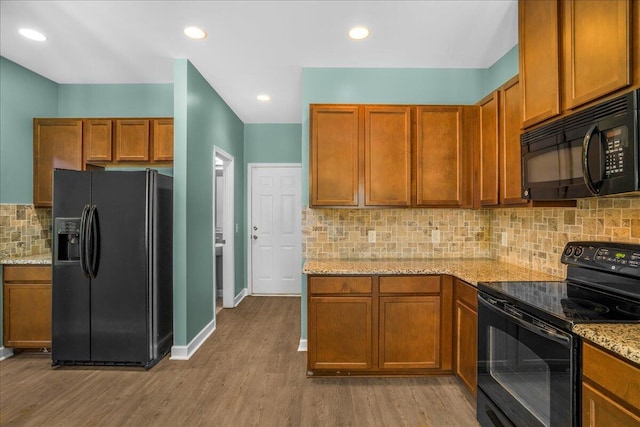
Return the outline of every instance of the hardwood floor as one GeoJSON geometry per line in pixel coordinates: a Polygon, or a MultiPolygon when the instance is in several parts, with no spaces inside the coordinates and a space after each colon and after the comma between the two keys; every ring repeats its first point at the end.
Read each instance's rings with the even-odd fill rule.
{"type": "Polygon", "coordinates": [[[335,426],[477,426],[474,400],[456,377],[404,378],[343,378],[309,379],[305,377],[306,353],[296,351],[300,334],[300,302],[298,298],[274,297],[247,297],[237,309],[221,311],[217,319],[217,330],[189,361],[172,361],[167,357],[150,370],[104,368],[92,369],[76,367],[52,369],[48,355],[24,353],[0,362],[0,425],[6,426],[335,426]]]}

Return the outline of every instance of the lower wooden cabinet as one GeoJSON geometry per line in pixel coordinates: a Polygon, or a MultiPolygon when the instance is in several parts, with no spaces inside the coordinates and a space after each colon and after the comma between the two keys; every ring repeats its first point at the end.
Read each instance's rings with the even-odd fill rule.
{"type": "Polygon", "coordinates": [[[454,279],[455,285],[455,299],[454,316],[455,330],[454,334],[455,340],[455,373],[463,382],[472,393],[476,396],[477,386],[477,289],[474,287],[458,279],[454,279]]]}
{"type": "Polygon", "coordinates": [[[607,426],[628,427],[640,425],[640,369],[633,365],[589,343],[583,343],[583,371],[582,394],[582,425],[586,427],[603,427],[607,426]]]}
{"type": "Polygon", "coordinates": [[[309,376],[340,375],[404,375],[438,373],[452,373],[452,280],[450,276],[310,276],[308,284],[308,372],[309,376]]]}
{"type": "Polygon", "coordinates": [[[51,291],[52,271],[50,266],[21,266],[5,265],[3,269],[3,343],[4,347],[29,348],[51,348],[51,291]]]}

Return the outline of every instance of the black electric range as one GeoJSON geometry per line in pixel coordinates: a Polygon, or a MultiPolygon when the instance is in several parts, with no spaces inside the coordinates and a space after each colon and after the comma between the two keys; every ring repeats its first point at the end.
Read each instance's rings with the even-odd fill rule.
{"type": "Polygon", "coordinates": [[[482,282],[478,284],[478,289],[495,298],[540,318],[557,327],[570,331],[573,325],[579,323],[613,323],[617,322],[640,323],[640,245],[636,245],[605,242],[569,242],[563,252],[561,262],[567,265],[567,278],[563,281],[526,281],[482,282]]]}

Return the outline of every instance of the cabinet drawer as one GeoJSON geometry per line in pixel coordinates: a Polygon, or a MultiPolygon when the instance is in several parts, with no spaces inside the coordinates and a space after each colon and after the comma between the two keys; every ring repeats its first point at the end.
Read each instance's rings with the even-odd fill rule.
{"type": "Polygon", "coordinates": [[[432,276],[386,276],[380,277],[379,289],[380,293],[409,293],[413,294],[418,293],[424,293],[435,294],[440,293],[441,285],[441,277],[436,275],[432,276]]]}
{"type": "Polygon", "coordinates": [[[630,364],[591,345],[583,343],[583,376],[598,384],[620,399],[628,403],[632,406],[640,409],[640,369],[630,364]]]}
{"type": "Polygon", "coordinates": [[[456,299],[463,302],[471,308],[477,311],[477,290],[471,285],[459,280],[455,280],[455,285],[456,299]]]}
{"type": "Polygon", "coordinates": [[[4,266],[3,272],[5,282],[19,281],[26,282],[52,282],[52,270],[50,266],[4,266]]]}
{"type": "Polygon", "coordinates": [[[309,277],[309,290],[310,294],[366,294],[372,292],[372,284],[371,277],[367,276],[358,277],[350,276],[332,276],[327,277],[309,277]]]}

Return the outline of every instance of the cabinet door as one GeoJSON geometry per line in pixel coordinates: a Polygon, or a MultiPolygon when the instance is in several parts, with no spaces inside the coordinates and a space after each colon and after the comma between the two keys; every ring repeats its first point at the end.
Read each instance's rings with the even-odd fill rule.
{"type": "Polygon", "coordinates": [[[347,296],[309,297],[308,338],[308,369],[328,369],[363,370],[372,368],[372,298],[363,296],[353,297],[347,296]]]}
{"type": "Polygon", "coordinates": [[[570,74],[566,77],[568,108],[573,108],[629,85],[631,81],[630,53],[631,45],[631,0],[570,0],[562,3],[565,8],[563,34],[565,49],[565,70],[570,74]]]}
{"type": "Polygon", "coordinates": [[[494,206],[498,204],[498,181],[499,177],[498,170],[498,117],[499,99],[497,90],[479,103],[480,107],[479,173],[480,206],[494,206]]]}
{"type": "Polygon", "coordinates": [[[440,312],[440,296],[390,296],[380,297],[379,328],[379,363],[381,369],[441,369],[440,348],[441,331],[440,312]]]}
{"type": "Polygon", "coordinates": [[[82,138],[83,134],[83,125],[82,120],[70,119],[34,119],[33,140],[33,203],[35,207],[52,207],[53,168],[76,170],[83,170],[82,138]]]}
{"type": "Polygon", "coordinates": [[[84,121],[84,137],[83,146],[85,153],[85,161],[91,161],[108,162],[112,161],[112,123],[110,119],[88,119],[84,121]]]}
{"type": "Polygon", "coordinates": [[[630,411],[598,390],[583,381],[582,386],[582,425],[586,427],[607,427],[611,426],[622,427],[636,427],[640,425],[640,416],[630,411]]]}
{"type": "Polygon", "coordinates": [[[474,395],[476,394],[477,378],[477,312],[461,301],[457,300],[455,309],[456,337],[456,362],[455,369],[456,373],[474,395]]]}
{"type": "Polygon", "coordinates": [[[359,202],[359,189],[361,138],[361,133],[359,125],[359,106],[325,106],[311,105],[310,153],[310,169],[311,175],[310,192],[311,206],[357,206],[359,202]]]}
{"type": "Polygon", "coordinates": [[[404,106],[364,106],[365,142],[365,206],[409,206],[411,202],[411,108],[404,106]]]}
{"type": "Polygon", "coordinates": [[[537,1],[519,0],[519,39],[520,77],[522,85],[523,109],[523,116],[524,128],[560,114],[559,48],[560,44],[559,33],[558,0],[543,0],[537,1]]]}
{"type": "Polygon", "coordinates": [[[463,144],[461,124],[461,109],[457,107],[425,107],[417,107],[416,146],[415,152],[416,188],[416,206],[463,206],[463,144]]]}
{"type": "Polygon", "coordinates": [[[521,149],[520,136],[522,125],[521,94],[519,82],[517,77],[503,86],[500,92],[500,177],[500,205],[526,204],[527,200],[521,199],[522,187],[521,149]]]}
{"type": "Polygon", "coordinates": [[[154,119],[153,122],[152,144],[153,152],[153,161],[173,161],[173,152],[174,132],[173,119],[154,119]]]}
{"type": "Polygon", "coordinates": [[[115,137],[116,157],[117,161],[149,161],[149,120],[141,119],[121,119],[116,121],[116,133],[115,137]]]}
{"type": "Polygon", "coordinates": [[[8,347],[31,348],[40,348],[51,347],[51,284],[25,283],[5,283],[3,289],[3,311],[4,316],[3,345],[8,347]]]}

